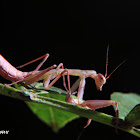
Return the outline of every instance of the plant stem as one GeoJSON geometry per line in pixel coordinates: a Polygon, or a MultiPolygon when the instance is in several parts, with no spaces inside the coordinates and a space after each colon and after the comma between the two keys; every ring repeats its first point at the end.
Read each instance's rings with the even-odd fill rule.
{"type": "Polygon", "coordinates": [[[25,89],[25,91],[21,91],[12,87],[8,86],[7,86],[3,88],[3,84],[0,84],[0,94],[7,96],[9,96],[18,99],[31,102],[44,104],[58,109],[64,110],[70,112],[71,112],[80,116],[87,118],[89,118],[95,121],[111,126],[122,130],[132,134],[138,137],[140,137],[140,132],[139,130],[134,128],[135,127],[128,128],[124,120],[119,119],[119,122],[117,128],[116,126],[114,122],[115,122],[115,117],[99,112],[85,109],[81,107],[73,105],[74,104],[67,103],[63,101],[58,100],[51,98],[37,95],[31,92],[27,92],[25,89]]]}

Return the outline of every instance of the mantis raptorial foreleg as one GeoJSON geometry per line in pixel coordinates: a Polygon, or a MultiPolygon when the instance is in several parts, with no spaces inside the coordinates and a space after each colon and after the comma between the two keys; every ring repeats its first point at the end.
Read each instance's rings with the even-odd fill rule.
{"type": "Polygon", "coordinates": [[[72,86],[71,88],[71,92],[72,94],[76,91],[79,86],[79,85],[81,78],[78,78],[72,86]]]}
{"type": "MultiPolygon", "coordinates": [[[[118,108],[119,110],[118,106],[117,102],[116,102],[112,100],[90,100],[82,101],[81,99],[79,103],[79,97],[78,99],[74,99],[72,96],[72,94],[70,90],[69,91],[65,99],[65,101],[78,106],[82,107],[86,109],[90,109],[94,111],[99,108],[106,107],[111,105],[115,105],[116,107],[116,127],[118,124],[118,108]]],[[[83,78],[80,82],[80,86],[79,86],[81,90],[85,87],[82,86],[85,85],[85,78],[83,78]]],[[[90,124],[91,120],[92,119],[88,119],[86,126],[83,127],[85,128],[90,124]]],[[[70,87],[70,83],[68,81],[68,86],[70,87]]],[[[67,76],[68,80],[69,81],[70,81],[69,78],[69,76],[67,76]]],[[[73,90],[75,88],[77,88],[73,86],[73,90]]],[[[79,82],[79,80],[75,81],[78,82],[79,82]]]]}
{"type": "Polygon", "coordinates": [[[83,98],[85,85],[86,83],[85,76],[83,76],[80,81],[78,92],[77,96],[78,100],[78,104],[80,104],[81,101],[82,103],[83,98]]]}

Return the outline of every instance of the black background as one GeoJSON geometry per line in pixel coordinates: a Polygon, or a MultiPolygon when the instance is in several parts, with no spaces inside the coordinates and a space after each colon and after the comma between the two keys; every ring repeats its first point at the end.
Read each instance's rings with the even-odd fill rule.
{"type": "MultiPolygon", "coordinates": [[[[1,20],[0,43],[0,52],[9,62],[15,66],[18,66],[47,53],[51,54],[49,58],[42,68],[43,69],[49,66],[63,62],[66,68],[77,69],[84,69],[95,70],[101,73],[105,74],[106,49],[108,45],[110,46],[109,55],[109,59],[108,74],[119,64],[126,59],[128,60],[108,79],[106,84],[103,88],[102,92],[97,91],[95,87],[94,80],[88,78],[85,91],[84,99],[109,99],[111,93],[116,91],[125,92],[131,92],[140,93],[139,84],[140,77],[139,73],[140,69],[139,64],[140,57],[139,53],[140,41],[140,5],[139,1],[120,1],[113,1],[109,0],[103,1],[98,0],[94,1],[66,1],[62,0],[30,1],[21,0],[15,1],[7,1],[1,4],[1,20]]],[[[83,118],[77,119],[68,124],[63,128],[62,128],[58,134],[53,133],[51,129],[40,121],[32,113],[24,102],[14,99],[2,96],[0,96],[0,107],[1,105],[0,114],[0,130],[10,130],[9,135],[4,135],[4,138],[14,138],[16,139],[23,138],[67,139],[76,140],[87,120],[83,118]]],[[[115,139],[124,138],[122,139],[130,138],[137,139],[137,137],[118,130],[118,134],[116,133],[114,128],[109,127],[93,121],[90,126],[83,132],[80,139],[115,139]]],[[[110,107],[99,110],[103,112],[114,115],[113,107],[110,107]]],[[[24,71],[32,71],[38,63],[35,63],[22,69],[24,71]]],[[[62,88],[62,79],[55,84],[55,85],[62,88]]],[[[1,83],[7,83],[9,82],[0,77],[1,83]]],[[[71,79],[72,83],[75,79],[71,79]]]]}

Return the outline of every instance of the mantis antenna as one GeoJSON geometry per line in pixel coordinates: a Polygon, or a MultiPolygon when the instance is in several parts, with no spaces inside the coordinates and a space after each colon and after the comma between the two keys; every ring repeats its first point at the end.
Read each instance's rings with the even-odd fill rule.
{"type": "Polygon", "coordinates": [[[126,62],[127,59],[126,59],[118,65],[109,75],[109,76],[106,77],[107,80],[119,67],[125,62],[126,62]]]}
{"type": "Polygon", "coordinates": [[[107,77],[107,73],[108,63],[108,56],[109,48],[109,44],[107,48],[106,61],[106,68],[105,75],[105,79],[107,77]]]}
{"type": "Polygon", "coordinates": [[[126,62],[127,59],[126,59],[117,66],[109,75],[110,76],[107,76],[107,72],[108,64],[108,56],[109,48],[109,44],[107,48],[106,61],[106,67],[105,78],[108,79],[120,66],[125,62],[126,62]]]}

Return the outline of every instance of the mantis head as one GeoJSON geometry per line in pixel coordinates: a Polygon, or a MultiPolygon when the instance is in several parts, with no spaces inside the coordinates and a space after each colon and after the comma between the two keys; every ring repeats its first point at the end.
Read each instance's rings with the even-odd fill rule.
{"type": "Polygon", "coordinates": [[[106,83],[106,78],[103,74],[99,73],[98,73],[95,79],[95,82],[97,90],[103,91],[102,90],[102,88],[105,83],[106,83]]]}
{"type": "Polygon", "coordinates": [[[99,73],[97,75],[95,78],[95,82],[97,90],[103,91],[102,90],[103,85],[107,82],[106,81],[112,74],[113,73],[123,64],[126,60],[125,60],[118,65],[107,77],[107,73],[108,61],[108,57],[109,45],[107,49],[106,62],[106,68],[105,77],[103,74],[99,73]]]}

